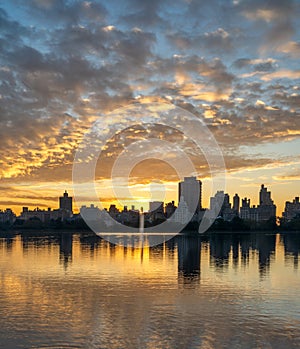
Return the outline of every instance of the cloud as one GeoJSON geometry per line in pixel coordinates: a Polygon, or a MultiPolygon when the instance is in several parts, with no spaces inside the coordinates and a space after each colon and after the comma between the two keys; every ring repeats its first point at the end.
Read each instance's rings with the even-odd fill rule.
{"type": "Polygon", "coordinates": [[[158,25],[163,25],[165,21],[163,17],[160,14],[160,10],[162,6],[166,1],[163,2],[159,0],[147,0],[143,1],[135,0],[131,0],[127,1],[128,5],[127,9],[129,13],[122,16],[122,20],[126,23],[135,26],[143,28],[147,28],[151,27],[158,25]]]}
{"type": "Polygon", "coordinates": [[[252,1],[247,0],[241,3],[242,12],[245,17],[252,20],[261,20],[267,22],[280,21],[284,21],[286,20],[295,14],[295,10],[298,9],[297,3],[292,0],[288,0],[284,1],[277,0],[265,2],[262,2],[258,0],[252,1]]]}
{"type": "Polygon", "coordinates": [[[300,57],[300,42],[290,41],[288,42],[283,44],[277,47],[277,51],[280,52],[282,52],[295,59],[299,59],[300,57]]]}
{"type": "Polygon", "coordinates": [[[272,58],[263,59],[259,58],[255,59],[245,58],[238,58],[233,64],[233,66],[239,69],[248,69],[254,72],[267,72],[275,70],[277,66],[276,64],[276,60],[272,58]]]}
{"type": "Polygon", "coordinates": [[[74,24],[87,21],[95,23],[95,22],[104,21],[107,15],[107,11],[103,4],[98,3],[100,2],[84,1],[80,1],[66,2],[58,0],[29,0],[24,4],[29,11],[30,10],[34,18],[47,23],[53,23],[54,20],[57,25],[61,23],[74,24]]]}
{"type": "Polygon", "coordinates": [[[261,78],[261,79],[265,81],[269,81],[275,79],[292,79],[292,80],[296,79],[300,79],[300,70],[290,70],[286,69],[284,70],[278,70],[278,71],[262,75],[261,78]]]}
{"type": "MultiPolygon", "coordinates": [[[[227,162],[228,169],[252,165],[247,154],[240,154],[235,160],[228,155],[243,144],[251,146],[271,141],[276,142],[299,137],[300,98],[298,88],[300,75],[297,60],[299,56],[299,31],[297,25],[299,14],[299,3],[291,1],[262,2],[257,0],[236,2],[168,1],[149,1],[127,0],[123,2],[79,1],[64,2],[59,0],[32,0],[22,3],[18,0],[8,2],[1,3],[0,16],[0,140],[0,172],[1,182],[11,185],[25,181],[39,182],[46,180],[53,183],[70,182],[74,154],[85,132],[98,117],[114,109],[138,101],[168,100],[189,110],[199,117],[203,117],[224,151],[228,156],[227,162]]],[[[107,176],[115,157],[121,151],[123,143],[119,140],[114,147],[110,146],[104,154],[106,163],[102,177],[107,176]]],[[[127,143],[137,138],[136,129],[124,136],[127,143]]],[[[177,143],[183,141],[175,134],[162,136],[177,143]]],[[[275,160],[258,156],[257,162],[253,161],[254,166],[260,166],[260,161],[270,162],[275,160]]],[[[196,149],[184,144],[195,162],[196,149]]],[[[155,136],[166,131],[162,129],[150,132],[155,136]]],[[[152,177],[159,167],[154,165],[151,172],[152,177]]],[[[200,160],[197,168],[204,170],[200,160]]]]}
{"type": "Polygon", "coordinates": [[[218,28],[215,30],[210,32],[206,32],[201,35],[194,35],[190,33],[184,32],[176,32],[172,34],[168,34],[167,37],[169,41],[172,45],[176,45],[181,51],[190,50],[194,50],[196,46],[196,48],[201,50],[203,49],[208,51],[208,52],[220,54],[221,53],[223,54],[234,50],[233,40],[232,36],[225,30],[222,28],[218,28]]]}
{"type": "Polygon", "coordinates": [[[300,179],[300,170],[298,169],[294,169],[294,171],[290,171],[284,174],[277,176],[275,176],[275,179],[279,181],[299,181],[300,179]]]}

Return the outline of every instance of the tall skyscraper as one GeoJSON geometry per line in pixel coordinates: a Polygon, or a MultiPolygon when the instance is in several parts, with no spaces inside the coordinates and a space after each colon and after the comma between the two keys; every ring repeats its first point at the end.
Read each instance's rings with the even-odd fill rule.
{"type": "Polygon", "coordinates": [[[62,210],[66,210],[70,212],[72,212],[72,200],[73,198],[68,196],[68,194],[66,190],[62,197],[59,197],[59,209],[62,210]]]}
{"type": "MultiPolygon", "coordinates": [[[[211,197],[210,200],[210,211],[211,211],[215,214],[213,215],[218,215],[221,213],[224,202],[225,195],[224,191],[217,191],[217,192],[214,197],[211,197]]],[[[228,199],[229,201],[229,198],[228,199]]]]}
{"type": "Polygon", "coordinates": [[[224,193],[224,191],[217,191],[217,192],[214,197],[210,197],[210,210],[213,214],[215,216],[221,216],[226,221],[231,221],[237,214],[231,207],[230,198],[228,193],[224,193]]]}
{"type": "Polygon", "coordinates": [[[239,214],[240,206],[240,198],[238,194],[236,193],[234,197],[233,198],[233,210],[238,214],[239,214]]]}
{"type": "Polygon", "coordinates": [[[273,200],[271,200],[271,192],[266,190],[268,189],[262,183],[261,188],[259,195],[259,205],[273,205],[273,200]]]}
{"type": "Polygon", "coordinates": [[[202,183],[201,181],[196,179],[196,177],[184,177],[184,181],[180,182],[179,181],[178,194],[178,202],[182,196],[187,205],[190,212],[191,213],[197,213],[201,210],[202,206],[202,183]]]}
{"type": "Polygon", "coordinates": [[[273,217],[276,217],[276,206],[271,198],[271,192],[267,190],[267,188],[262,183],[261,188],[259,195],[259,205],[257,209],[258,209],[258,220],[261,221],[266,221],[273,217]]]}

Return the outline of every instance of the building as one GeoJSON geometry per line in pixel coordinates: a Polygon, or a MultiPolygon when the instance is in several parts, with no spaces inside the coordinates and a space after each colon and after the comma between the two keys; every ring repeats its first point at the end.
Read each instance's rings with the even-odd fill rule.
{"type": "Polygon", "coordinates": [[[90,206],[86,206],[86,205],[81,206],[80,211],[79,217],[76,219],[80,218],[84,219],[87,223],[89,223],[93,225],[96,224],[98,230],[99,229],[109,227],[113,225],[112,220],[108,217],[108,213],[106,209],[100,210],[97,205],[96,207],[94,204],[90,204],[90,206]]]}
{"type": "Polygon", "coordinates": [[[236,193],[234,197],[233,198],[233,209],[237,216],[238,214],[239,216],[240,206],[240,198],[238,194],[236,193]]]}
{"type": "Polygon", "coordinates": [[[271,192],[266,190],[268,189],[262,183],[261,188],[259,195],[259,205],[273,205],[273,200],[271,200],[271,192]]]}
{"type": "Polygon", "coordinates": [[[154,221],[159,220],[163,220],[165,219],[164,208],[164,203],[159,201],[149,202],[149,216],[150,220],[154,221]]]}
{"type": "Polygon", "coordinates": [[[233,217],[233,211],[231,208],[231,206],[229,194],[225,193],[224,196],[224,198],[220,213],[220,214],[226,222],[227,221],[231,221],[233,217]]]}
{"type": "Polygon", "coordinates": [[[259,204],[256,208],[255,206],[250,207],[250,199],[244,198],[242,201],[242,205],[240,209],[240,218],[253,221],[260,222],[268,221],[270,219],[276,216],[276,206],[271,198],[271,192],[267,190],[263,183],[259,193],[259,204]]]}
{"type": "Polygon", "coordinates": [[[108,211],[109,214],[112,218],[117,219],[117,215],[118,216],[120,212],[117,208],[115,204],[111,204],[108,211]]]}
{"type": "Polygon", "coordinates": [[[220,216],[221,217],[226,221],[231,221],[238,214],[235,210],[231,208],[230,198],[229,194],[225,193],[223,192],[225,191],[217,191],[217,192],[214,197],[210,197],[210,210],[214,217],[220,216]]]}
{"type": "Polygon", "coordinates": [[[4,211],[0,210],[0,224],[6,224],[11,225],[15,222],[16,218],[16,216],[10,208],[6,208],[4,211]]]}
{"type": "Polygon", "coordinates": [[[271,192],[267,190],[267,188],[262,183],[261,188],[259,195],[259,206],[257,207],[258,213],[258,221],[266,221],[273,217],[276,217],[276,206],[271,198],[271,192]]]}
{"type": "Polygon", "coordinates": [[[60,210],[64,210],[68,211],[72,213],[72,204],[73,198],[68,196],[68,194],[66,190],[62,197],[59,197],[59,208],[60,210]]]}
{"type": "Polygon", "coordinates": [[[94,206],[94,204],[92,204],[88,207],[84,205],[80,207],[80,216],[89,221],[93,221],[102,218],[101,211],[97,206],[94,206]]]}
{"type": "Polygon", "coordinates": [[[117,215],[116,219],[119,223],[127,225],[136,227],[138,225],[140,217],[140,211],[135,209],[134,205],[132,205],[130,210],[129,211],[127,206],[124,206],[123,210],[118,214],[117,215]]]}
{"type": "Polygon", "coordinates": [[[180,198],[178,207],[174,214],[174,221],[183,225],[187,224],[189,221],[191,213],[190,214],[188,206],[183,197],[182,195],[180,198]]]}
{"type": "Polygon", "coordinates": [[[151,212],[158,211],[156,212],[161,212],[162,214],[164,213],[163,206],[163,202],[158,201],[154,201],[149,203],[149,211],[151,212]]]}
{"type": "Polygon", "coordinates": [[[210,210],[212,213],[214,217],[217,217],[219,215],[220,215],[221,208],[223,204],[224,200],[224,195],[225,197],[224,191],[217,191],[217,192],[214,197],[211,197],[210,200],[210,210]]]}
{"type": "Polygon", "coordinates": [[[22,220],[27,221],[33,219],[39,219],[41,222],[46,223],[52,220],[59,220],[63,221],[72,217],[73,213],[72,212],[72,197],[69,197],[66,190],[62,197],[59,197],[59,209],[52,210],[51,208],[45,209],[41,209],[37,207],[31,211],[28,207],[24,207],[19,217],[22,220]]]}
{"type": "Polygon", "coordinates": [[[193,214],[196,213],[197,215],[202,208],[202,183],[201,181],[196,179],[196,177],[184,177],[184,181],[179,182],[178,193],[178,202],[180,202],[181,197],[183,198],[190,212],[193,214]]]}
{"type": "Polygon", "coordinates": [[[20,216],[18,217],[22,220],[27,221],[33,219],[39,219],[41,222],[46,223],[52,220],[59,220],[63,221],[68,218],[70,218],[72,214],[69,210],[60,209],[52,210],[49,208],[46,210],[39,209],[38,207],[30,211],[28,207],[23,207],[23,209],[20,216]]]}
{"type": "Polygon", "coordinates": [[[174,201],[167,203],[165,206],[165,214],[166,218],[168,218],[172,216],[175,211],[177,207],[175,206],[175,202],[174,201]]]}
{"type": "Polygon", "coordinates": [[[283,215],[284,220],[289,221],[296,217],[298,215],[300,215],[300,206],[299,197],[295,197],[295,198],[292,202],[286,201],[285,206],[285,210],[282,215],[283,215]]]}
{"type": "Polygon", "coordinates": [[[256,222],[259,220],[257,207],[254,204],[251,208],[250,201],[250,199],[246,198],[245,198],[243,199],[242,200],[242,204],[240,208],[240,218],[246,220],[254,221],[256,222]]]}

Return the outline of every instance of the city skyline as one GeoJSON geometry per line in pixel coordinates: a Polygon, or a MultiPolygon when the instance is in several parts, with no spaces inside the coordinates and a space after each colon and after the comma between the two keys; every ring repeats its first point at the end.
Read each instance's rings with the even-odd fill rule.
{"type": "Polygon", "coordinates": [[[300,0],[0,0],[0,307],[1,311],[0,342],[1,348],[167,348],[299,348],[300,280],[299,273],[300,225],[300,0]]]}
{"type": "MultiPolygon", "coordinates": [[[[6,201],[1,201],[0,210],[5,210],[6,208],[10,208],[18,214],[21,213],[23,206],[38,207],[41,209],[46,209],[56,207],[58,203],[58,198],[55,194],[56,192],[65,190],[63,185],[59,185],[58,187],[63,189],[53,190],[53,197],[39,197],[38,192],[40,192],[40,188],[37,189],[37,193],[34,193],[35,187],[30,190],[31,195],[28,197],[28,201],[26,201],[26,197],[20,197],[6,198],[6,201]]],[[[115,199],[102,200],[104,207],[108,209],[111,204],[115,204],[120,209],[125,206],[129,207],[133,205],[140,210],[142,206],[144,210],[151,201],[159,201],[168,202],[177,201],[178,185],[178,181],[171,184],[167,184],[170,189],[166,196],[163,196],[164,192],[161,195],[158,191],[153,195],[151,200],[149,195],[139,198],[131,199],[133,198],[123,198],[122,203],[115,199]]],[[[251,200],[251,205],[257,206],[259,203],[259,196],[257,190],[261,183],[248,192],[245,190],[242,191],[243,195],[234,191],[230,192],[226,190],[224,191],[233,199],[234,195],[238,194],[240,198],[246,197],[251,200]]],[[[300,191],[295,192],[290,196],[283,197],[283,201],[276,202],[276,198],[274,201],[276,203],[277,209],[280,214],[284,211],[285,202],[291,201],[296,197],[300,195],[300,191]]],[[[203,185],[202,189],[205,195],[202,194],[202,202],[204,208],[208,208],[211,196],[208,196],[207,188],[203,185]]],[[[74,205],[74,212],[79,212],[82,205],[88,205],[92,202],[87,197],[80,206],[74,205]]],[[[141,191],[146,191],[147,189],[150,193],[153,188],[153,185],[145,186],[147,185],[140,185],[141,191]]],[[[68,188],[68,193],[72,196],[73,190],[68,188]]],[[[273,197],[276,197],[276,193],[272,190],[273,197]]],[[[92,203],[97,205],[97,201],[92,203]]]]}
{"type": "MultiPolygon", "coordinates": [[[[232,197],[238,191],[241,197],[248,196],[255,205],[259,204],[256,189],[262,182],[272,189],[272,195],[280,213],[284,208],[284,202],[298,196],[300,176],[300,98],[299,89],[300,81],[299,60],[300,54],[299,1],[212,1],[206,4],[196,1],[150,1],[125,0],[120,7],[117,1],[75,1],[35,0],[23,2],[13,0],[1,2],[0,17],[1,21],[0,94],[1,105],[0,134],[0,208],[10,207],[19,213],[23,205],[47,207],[56,205],[56,193],[67,189],[72,196],[72,168],[74,155],[85,133],[98,118],[118,108],[143,102],[167,102],[189,111],[204,121],[222,150],[227,171],[226,190],[232,197]]],[[[181,146],[195,165],[196,173],[203,183],[203,205],[208,207],[210,178],[209,165],[200,150],[177,133],[161,126],[152,129],[138,125],[109,140],[101,159],[103,167],[98,168],[96,184],[104,190],[103,200],[106,206],[117,203],[110,178],[112,165],[129,141],[133,143],[146,137],[157,137],[181,146]]],[[[168,164],[153,158],[136,165],[131,172],[129,189],[138,202],[150,200],[152,183],[166,186],[165,191],[156,193],[152,200],[171,201],[177,191],[178,175],[168,164]]]]}
{"type": "MultiPolygon", "coordinates": [[[[215,207],[218,207],[215,217],[222,215],[225,220],[231,220],[235,216],[239,216],[243,219],[257,220],[250,216],[254,213],[247,213],[247,209],[254,210],[258,210],[262,206],[271,206],[271,214],[268,208],[267,212],[262,212],[262,216],[267,215],[266,221],[270,217],[284,217],[290,219],[295,216],[295,212],[300,214],[300,209],[299,196],[295,196],[284,202],[284,210],[280,211],[276,211],[277,205],[271,197],[271,193],[265,185],[261,183],[260,190],[257,194],[259,199],[258,204],[253,204],[248,196],[243,197],[236,193],[232,196],[226,192],[222,191],[217,191],[214,196],[209,197],[209,206],[202,206],[202,193],[203,188],[201,180],[193,177],[185,177],[183,181],[177,183],[178,187],[178,195],[177,200],[166,201],[154,200],[148,200],[148,207],[139,205],[130,205],[118,206],[114,204],[102,208],[110,213],[111,209],[116,212],[126,212],[130,210],[148,213],[162,210],[166,215],[167,218],[172,215],[176,208],[180,205],[180,201],[187,203],[187,210],[190,206],[198,215],[200,211],[209,210],[215,211],[215,207]],[[196,187],[201,187],[195,192],[190,190],[196,187]],[[219,208],[217,202],[221,203],[219,208]]],[[[55,219],[65,217],[58,214],[58,211],[68,212],[72,214],[77,214],[81,212],[81,209],[92,208],[98,209],[98,202],[90,202],[77,207],[73,201],[74,198],[65,190],[62,195],[56,198],[58,203],[58,208],[49,207],[45,208],[38,204],[33,206],[25,205],[22,207],[22,211],[18,212],[13,211],[10,207],[0,208],[0,212],[11,211],[21,217],[28,219],[30,215],[26,218],[27,212],[36,212],[55,213],[55,219]]]]}

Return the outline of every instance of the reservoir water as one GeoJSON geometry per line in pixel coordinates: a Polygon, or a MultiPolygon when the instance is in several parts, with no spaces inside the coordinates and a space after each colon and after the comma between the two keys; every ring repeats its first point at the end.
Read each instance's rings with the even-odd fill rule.
{"type": "Polygon", "coordinates": [[[92,234],[53,233],[33,234],[26,232],[0,237],[0,348],[43,348],[160,349],[170,349],[269,348],[300,348],[300,277],[299,268],[300,234],[295,233],[273,234],[263,232],[234,234],[217,233],[198,236],[177,236],[159,246],[148,248],[146,239],[143,246],[129,247],[116,246],[92,234]]]}

